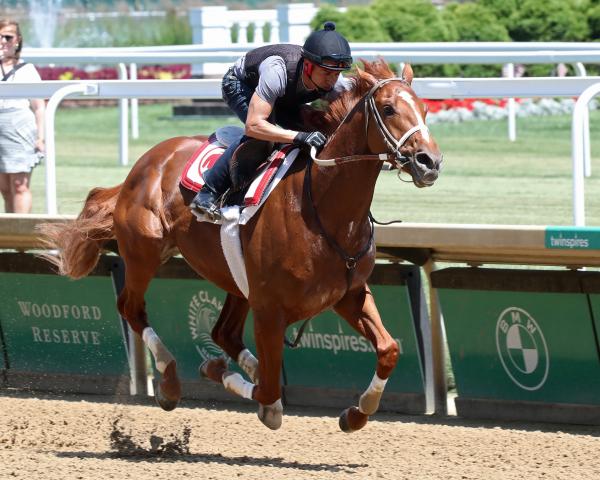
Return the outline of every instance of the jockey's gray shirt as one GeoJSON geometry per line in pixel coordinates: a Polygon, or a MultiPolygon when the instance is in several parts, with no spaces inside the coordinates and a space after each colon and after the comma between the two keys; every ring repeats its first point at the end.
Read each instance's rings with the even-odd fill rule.
{"type": "MultiPolygon", "coordinates": [[[[287,74],[284,60],[282,57],[274,55],[268,57],[259,64],[259,80],[255,91],[259,97],[268,103],[273,107],[278,97],[284,97],[287,84],[287,74]]],[[[352,80],[345,78],[340,74],[331,92],[329,92],[322,97],[328,101],[332,101],[344,91],[352,88],[352,80]]],[[[233,72],[236,77],[240,79],[245,78],[245,56],[241,56],[233,66],[233,72]]],[[[298,88],[308,91],[300,78],[298,88]]]]}

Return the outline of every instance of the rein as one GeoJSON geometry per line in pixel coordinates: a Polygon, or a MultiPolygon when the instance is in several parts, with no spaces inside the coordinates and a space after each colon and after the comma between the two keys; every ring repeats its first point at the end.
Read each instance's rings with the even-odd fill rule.
{"type": "Polygon", "coordinates": [[[334,238],[327,234],[319,216],[313,201],[311,183],[311,178],[312,162],[310,159],[307,163],[304,180],[304,190],[308,199],[308,204],[315,218],[318,227],[321,233],[325,238],[328,243],[338,254],[345,262],[347,277],[347,290],[351,286],[353,274],[358,262],[363,256],[369,252],[372,246],[374,238],[374,227],[371,216],[369,214],[370,235],[369,240],[363,249],[353,256],[347,254],[334,238]]]}

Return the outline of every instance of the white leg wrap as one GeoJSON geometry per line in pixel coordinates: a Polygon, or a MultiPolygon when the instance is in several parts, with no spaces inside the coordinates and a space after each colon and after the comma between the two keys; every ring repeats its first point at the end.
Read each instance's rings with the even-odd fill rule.
{"type": "Polygon", "coordinates": [[[158,336],[151,327],[145,327],[142,337],[144,342],[153,354],[157,370],[162,374],[170,362],[174,361],[174,358],[164,345],[158,336]]]}
{"type": "Polygon", "coordinates": [[[375,373],[373,378],[367,390],[367,392],[372,391],[379,392],[383,392],[387,383],[388,379],[382,379],[378,377],[377,373],[375,373]]]}
{"type": "Polygon", "coordinates": [[[229,372],[225,372],[222,377],[222,381],[225,389],[246,399],[252,400],[252,395],[255,385],[245,380],[239,373],[229,372]]]}
{"type": "Polygon", "coordinates": [[[382,379],[377,376],[376,372],[368,388],[361,396],[359,400],[359,411],[364,414],[371,415],[377,411],[381,397],[388,379],[382,379]]]}
{"type": "Polygon", "coordinates": [[[254,355],[247,349],[243,349],[239,354],[237,359],[237,363],[255,384],[258,384],[258,361],[254,355]]]}

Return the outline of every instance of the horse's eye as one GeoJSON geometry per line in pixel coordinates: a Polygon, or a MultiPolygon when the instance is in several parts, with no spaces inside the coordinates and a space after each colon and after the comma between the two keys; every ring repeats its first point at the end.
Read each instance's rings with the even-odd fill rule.
{"type": "Polygon", "coordinates": [[[385,116],[391,116],[395,114],[395,112],[394,108],[390,105],[385,105],[383,108],[383,112],[385,116]]]}

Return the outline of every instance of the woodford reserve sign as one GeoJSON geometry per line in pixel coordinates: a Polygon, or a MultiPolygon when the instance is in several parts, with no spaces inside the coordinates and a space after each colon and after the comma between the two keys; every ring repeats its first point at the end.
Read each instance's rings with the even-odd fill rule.
{"type": "Polygon", "coordinates": [[[10,273],[0,273],[0,288],[3,300],[0,306],[0,324],[4,336],[7,362],[10,371],[92,375],[120,375],[127,372],[127,361],[120,322],[115,304],[115,296],[110,276],[90,277],[75,281],[54,275],[10,273]]]}

